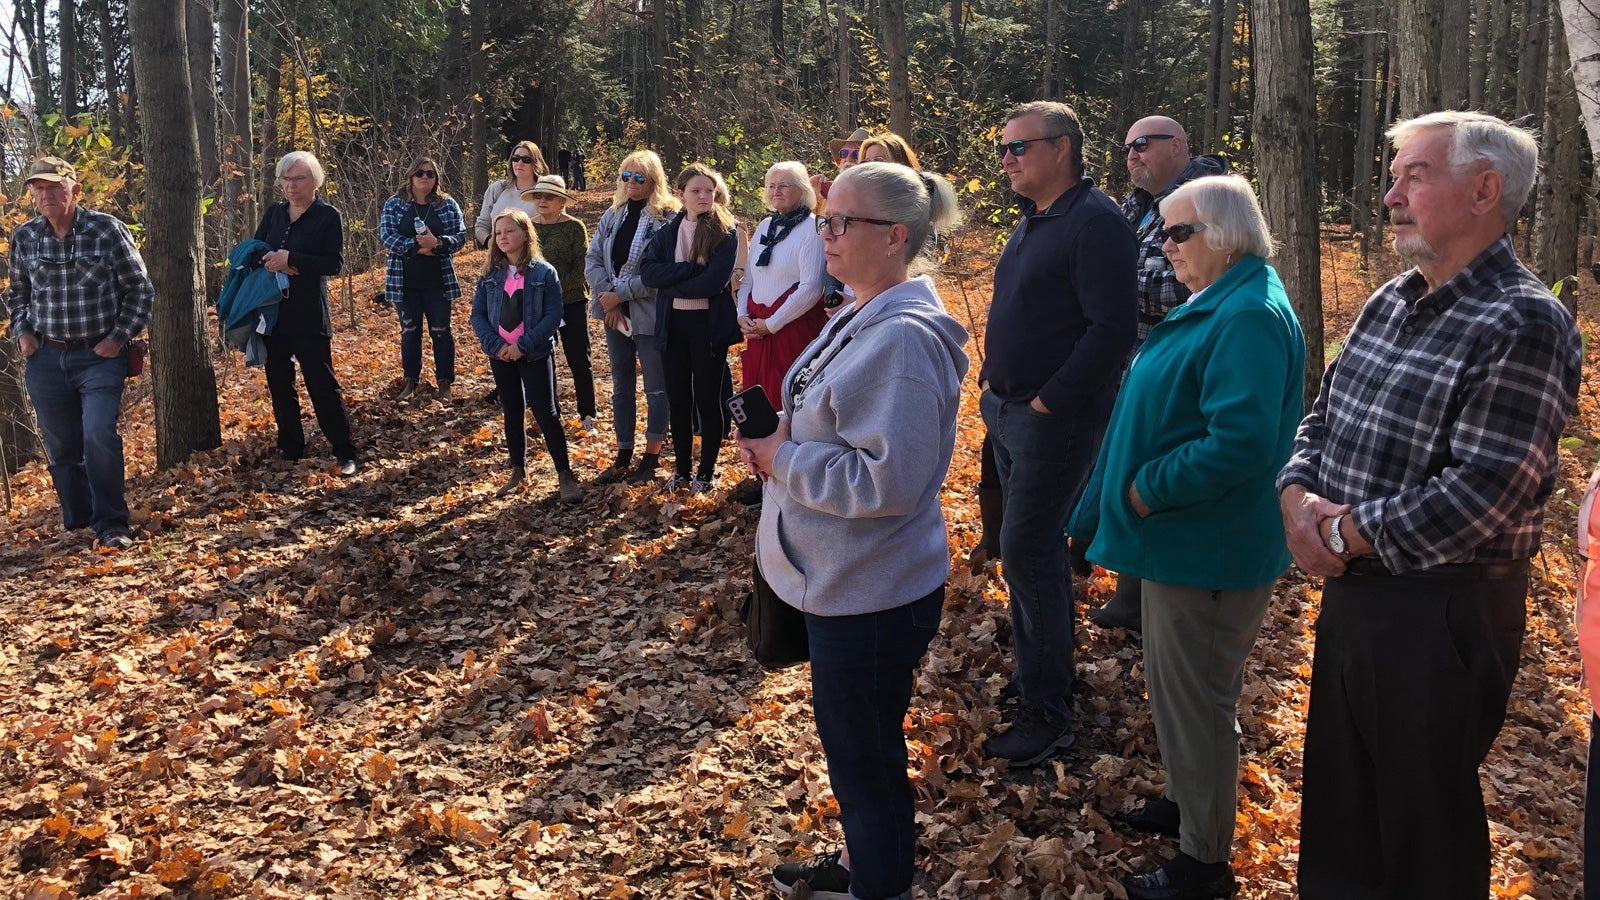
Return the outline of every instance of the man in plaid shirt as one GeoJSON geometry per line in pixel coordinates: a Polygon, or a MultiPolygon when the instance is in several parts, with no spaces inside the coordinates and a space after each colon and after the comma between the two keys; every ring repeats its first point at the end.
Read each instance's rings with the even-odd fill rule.
{"type": "MultiPolygon", "coordinates": [[[[1150,116],[1140,119],[1128,130],[1122,150],[1133,187],[1121,203],[1122,213],[1134,230],[1138,244],[1136,276],[1138,304],[1137,338],[1129,355],[1130,362],[1156,323],[1160,322],[1171,309],[1184,303],[1191,293],[1178,279],[1173,268],[1162,251],[1165,224],[1159,205],[1171,192],[1194,178],[1228,173],[1228,160],[1211,154],[1191,158],[1186,132],[1178,121],[1166,116],[1150,116]]],[[[1090,612],[1089,619],[1102,628],[1120,627],[1137,632],[1142,627],[1140,579],[1119,574],[1115,594],[1102,606],[1090,612]]]]}
{"type": "Polygon", "coordinates": [[[128,344],[144,328],[151,315],[154,290],[127,227],[112,216],[79,207],[80,188],[74,168],[64,160],[46,156],[33,162],[26,183],[40,215],[17,228],[12,238],[9,301],[13,330],[26,361],[26,384],[33,403],[67,529],[93,527],[100,545],[120,549],[131,545],[128,510],[124,500],[124,460],[118,422],[124,382],[128,373],[128,344]]]}
{"type": "Polygon", "coordinates": [[[1318,621],[1304,764],[1299,889],[1305,899],[1380,897],[1487,897],[1489,890],[1489,835],[1477,770],[1502,725],[1523,635],[1530,560],[1540,544],[1543,505],[1552,492],[1558,466],[1557,445],[1578,390],[1581,344],[1573,317],[1516,258],[1507,230],[1529,193],[1538,162],[1533,136],[1480,113],[1445,112],[1401,122],[1392,129],[1394,186],[1387,196],[1397,253],[1415,265],[1372,296],[1322,382],[1320,396],[1299,429],[1293,456],[1277,480],[1289,546],[1302,570],[1327,578],[1318,621]]]}

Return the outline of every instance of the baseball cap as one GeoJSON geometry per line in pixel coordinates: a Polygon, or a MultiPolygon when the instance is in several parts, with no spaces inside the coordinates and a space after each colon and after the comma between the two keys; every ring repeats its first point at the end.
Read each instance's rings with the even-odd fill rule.
{"type": "Polygon", "coordinates": [[[52,156],[44,156],[35,160],[30,167],[26,178],[26,182],[37,180],[52,182],[59,182],[69,179],[76,181],[76,172],[74,167],[66,161],[60,158],[52,156]]]}

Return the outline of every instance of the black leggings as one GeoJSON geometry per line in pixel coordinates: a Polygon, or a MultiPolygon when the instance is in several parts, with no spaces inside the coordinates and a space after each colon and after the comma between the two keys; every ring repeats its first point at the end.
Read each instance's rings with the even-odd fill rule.
{"type": "Polygon", "coordinates": [[[562,322],[558,332],[564,355],[573,379],[578,413],[581,418],[593,418],[596,414],[596,403],[593,377],[590,359],[590,341],[586,303],[579,302],[564,304],[562,322]]]}
{"type": "Polygon", "coordinates": [[[723,381],[727,378],[726,349],[712,344],[709,331],[709,310],[677,310],[671,312],[663,359],[676,473],[687,478],[690,474],[696,414],[700,424],[701,449],[697,477],[708,481],[712,478],[725,430],[721,398],[724,391],[723,381]]]}
{"type": "Polygon", "coordinates": [[[503,414],[510,461],[514,466],[526,466],[526,437],[524,413],[524,398],[543,434],[555,469],[558,473],[570,471],[568,452],[557,403],[553,354],[537,360],[523,359],[511,362],[490,358],[490,367],[496,383],[503,414]]]}

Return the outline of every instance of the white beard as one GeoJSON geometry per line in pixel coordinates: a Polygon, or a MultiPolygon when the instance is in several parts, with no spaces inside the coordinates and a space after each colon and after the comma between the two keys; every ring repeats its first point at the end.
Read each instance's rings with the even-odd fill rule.
{"type": "Polygon", "coordinates": [[[1396,236],[1393,240],[1393,249],[1396,254],[1414,266],[1418,266],[1435,261],[1439,256],[1439,251],[1427,241],[1418,232],[1406,237],[1396,236]]]}

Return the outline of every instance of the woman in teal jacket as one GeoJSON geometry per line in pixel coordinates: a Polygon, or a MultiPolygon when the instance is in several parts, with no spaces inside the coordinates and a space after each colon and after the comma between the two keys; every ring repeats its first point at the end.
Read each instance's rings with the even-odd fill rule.
{"type": "Polygon", "coordinates": [[[1167,226],[1163,251],[1193,296],[1155,327],[1135,359],[1116,403],[1095,469],[1069,529],[1075,538],[1094,538],[1087,555],[1096,564],[1143,579],[1145,673],[1166,779],[1165,795],[1122,817],[1139,828],[1179,836],[1180,854],[1158,870],[1122,879],[1129,898],[1213,898],[1230,896],[1236,887],[1230,864],[1238,780],[1238,704],[1244,664],[1261,626],[1274,583],[1290,563],[1274,488],[1275,474],[1287,460],[1302,412],[1304,340],[1277,273],[1265,263],[1272,241],[1249,182],[1233,175],[1192,180],[1161,202],[1167,226]]]}

